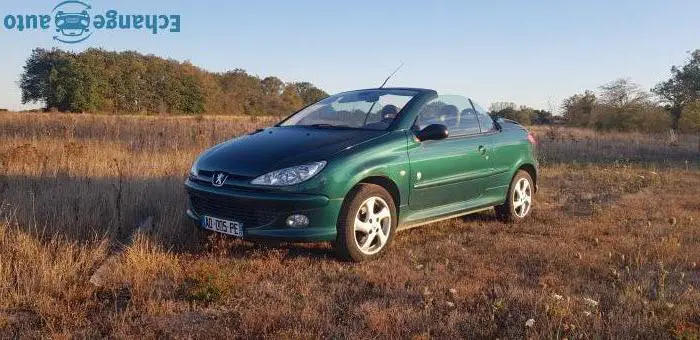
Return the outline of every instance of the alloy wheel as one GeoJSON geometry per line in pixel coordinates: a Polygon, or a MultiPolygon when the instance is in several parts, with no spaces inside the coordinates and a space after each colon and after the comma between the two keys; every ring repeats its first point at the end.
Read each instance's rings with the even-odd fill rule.
{"type": "Polygon", "coordinates": [[[515,213],[518,217],[523,218],[529,213],[531,207],[532,199],[532,188],[530,182],[527,178],[520,178],[516,183],[513,192],[512,202],[513,204],[513,209],[515,213]]]}
{"type": "Polygon", "coordinates": [[[355,241],[358,248],[364,255],[373,255],[380,251],[386,244],[390,234],[392,222],[390,209],[388,205],[382,198],[374,196],[369,198],[362,203],[359,208],[354,221],[354,227],[355,241]]]}

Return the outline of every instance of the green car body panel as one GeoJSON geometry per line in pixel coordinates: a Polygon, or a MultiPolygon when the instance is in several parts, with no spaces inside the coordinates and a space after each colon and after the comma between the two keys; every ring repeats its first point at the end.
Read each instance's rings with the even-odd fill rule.
{"type": "Polygon", "coordinates": [[[337,235],[336,227],[343,202],[350,191],[360,183],[371,183],[383,186],[393,196],[397,209],[399,230],[482,210],[505,202],[511,179],[519,169],[528,171],[536,184],[537,178],[537,164],[534,146],[528,139],[528,131],[512,121],[501,122],[497,131],[420,142],[412,128],[419,113],[426,104],[437,97],[437,91],[422,89],[407,89],[418,92],[386,130],[381,131],[358,129],[325,129],[291,126],[274,126],[220,144],[204,152],[195,163],[200,174],[189,176],[185,183],[190,199],[186,215],[200,223],[202,217],[193,205],[193,199],[205,202],[227,202],[217,208],[222,219],[244,216],[243,237],[298,241],[334,241],[337,235]],[[250,184],[253,179],[271,171],[315,161],[327,161],[322,171],[304,182],[291,186],[271,187],[250,184]],[[286,217],[300,213],[308,217],[310,224],[304,228],[291,228],[285,224],[286,217]],[[224,187],[212,186],[212,175],[219,171],[230,175],[224,187]]]}

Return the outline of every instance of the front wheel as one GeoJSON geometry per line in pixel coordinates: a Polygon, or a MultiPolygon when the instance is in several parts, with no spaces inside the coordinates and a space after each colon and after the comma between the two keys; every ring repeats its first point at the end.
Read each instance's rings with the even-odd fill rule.
{"type": "Polygon", "coordinates": [[[390,194],[381,186],[370,184],[361,184],[350,192],[341,210],[338,222],[338,235],[336,241],[336,249],[339,256],[345,259],[357,262],[373,259],[381,255],[391,242],[398,222],[395,204],[390,194]]]}
{"type": "Polygon", "coordinates": [[[532,179],[528,172],[521,170],[516,173],[511,183],[506,200],[504,204],[495,207],[496,215],[504,222],[518,223],[524,220],[531,213],[532,209],[534,193],[534,184],[532,179]]]}

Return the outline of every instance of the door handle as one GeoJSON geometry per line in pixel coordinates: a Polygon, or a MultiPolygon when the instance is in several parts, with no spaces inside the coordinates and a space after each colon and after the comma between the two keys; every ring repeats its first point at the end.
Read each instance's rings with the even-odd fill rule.
{"type": "Polygon", "coordinates": [[[487,151],[487,149],[482,145],[481,144],[478,148],[479,153],[482,153],[480,154],[485,155],[487,151]]]}

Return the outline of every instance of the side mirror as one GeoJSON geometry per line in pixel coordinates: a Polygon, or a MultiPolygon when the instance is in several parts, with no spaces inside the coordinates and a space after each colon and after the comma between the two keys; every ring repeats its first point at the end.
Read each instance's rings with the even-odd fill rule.
{"type": "Polygon", "coordinates": [[[497,130],[502,131],[504,123],[505,123],[504,119],[502,117],[498,117],[494,119],[494,125],[496,126],[497,130]]]}
{"type": "Polygon", "coordinates": [[[420,141],[437,140],[441,140],[447,138],[449,134],[448,130],[446,126],[441,124],[431,124],[419,132],[417,136],[420,141]]]}

